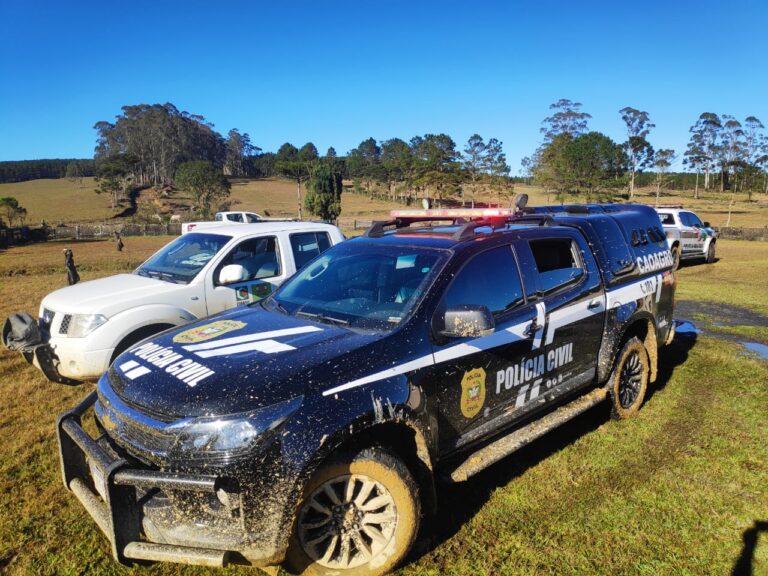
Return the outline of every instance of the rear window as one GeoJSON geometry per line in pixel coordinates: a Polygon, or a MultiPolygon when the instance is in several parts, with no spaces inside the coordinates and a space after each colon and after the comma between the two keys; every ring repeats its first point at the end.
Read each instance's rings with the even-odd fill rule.
{"type": "Polygon", "coordinates": [[[674,215],[671,213],[659,213],[659,216],[661,221],[663,225],[675,225],[674,215]]]}
{"type": "Polygon", "coordinates": [[[324,232],[307,232],[309,233],[294,234],[290,237],[292,249],[297,270],[301,268],[314,258],[326,250],[330,247],[330,242],[329,235],[324,232]]]}
{"type": "Polygon", "coordinates": [[[584,273],[578,246],[571,238],[555,238],[551,239],[533,240],[529,243],[536,263],[540,289],[546,293],[551,292],[568,285],[580,278],[584,273]]]}

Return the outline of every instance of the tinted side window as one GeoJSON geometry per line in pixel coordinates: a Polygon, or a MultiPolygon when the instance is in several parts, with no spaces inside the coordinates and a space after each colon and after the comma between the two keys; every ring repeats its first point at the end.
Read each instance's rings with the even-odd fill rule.
{"type": "Polygon", "coordinates": [[[226,216],[229,221],[239,222],[243,222],[243,217],[241,213],[235,213],[231,214],[227,214],[226,216]]]}
{"type": "Polygon", "coordinates": [[[660,213],[659,216],[663,225],[675,225],[674,217],[673,214],[669,213],[660,213]]]}
{"type": "Polygon", "coordinates": [[[690,223],[689,225],[692,226],[699,227],[703,227],[703,225],[700,219],[695,214],[691,213],[686,213],[687,216],[690,223]]]}
{"type": "Polygon", "coordinates": [[[240,281],[268,278],[279,275],[280,269],[276,237],[262,237],[243,241],[233,249],[219,266],[215,275],[216,279],[222,267],[231,264],[238,264],[244,267],[248,276],[240,281]]]}
{"type": "Polygon", "coordinates": [[[530,240],[530,247],[535,259],[539,277],[540,288],[545,292],[549,292],[574,281],[583,275],[583,269],[577,246],[571,238],[555,238],[555,239],[530,240]]]}
{"type": "Polygon", "coordinates": [[[499,313],[510,308],[523,300],[523,292],[514,257],[510,246],[503,246],[479,254],[472,258],[460,271],[448,289],[445,298],[446,308],[467,304],[484,305],[493,313],[499,313]]]}
{"type": "Polygon", "coordinates": [[[296,234],[290,236],[292,249],[297,270],[301,268],[312,259],[330,247],[330,241],[327,233],[315,232],[296,234]]]}
{"type": "Polygon", "coordinates": [[[248,223],[255,223],[260,222],[260,219],[258,218],[253,214],[248,213],[247,215],[246,213],[246,218],[248,223]]]}

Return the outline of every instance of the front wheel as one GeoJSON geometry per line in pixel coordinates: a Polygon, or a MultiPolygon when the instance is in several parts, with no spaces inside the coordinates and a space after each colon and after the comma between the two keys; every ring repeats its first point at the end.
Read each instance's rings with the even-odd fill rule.
{"type": "Polygon", "coordinates": [[[406,466],[396,455],[379,448],[368,448],[359,452],[342,456],[324,465],[317,471],[308,484],[298,511],[285,562],[285,568],[293,574],[311,575],[376,576],[392,570],[407,554],[416,536],[419,527],[420,505],[417,486],[406,466]]]}
{"type": "Polygon", "coordinates": [[[642,404],[646,393],[650,370],[650,365],[647,351],[644,345],[636,336],[626,342],[618,355],[614,369],[610,379],[611,415],[613,419],[623,419],[628,418],[636,414],[642,404]]]}
{"type": "Polygon", "coordinates": [[[679,269],[680,263],[680,247],[677,245],[671,248],[671,252],[673,263],[672,270],[675,271],[679,269]]]}

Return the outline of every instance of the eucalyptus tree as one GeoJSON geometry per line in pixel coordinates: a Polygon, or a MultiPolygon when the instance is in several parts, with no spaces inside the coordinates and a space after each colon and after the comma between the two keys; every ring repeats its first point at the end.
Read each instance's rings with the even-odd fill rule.
{"type": "Polygon", "coordinates": [[[627,128],[627,141],[622,145],[628,160],[628,170],[630,175],[629,186],[629,197],[634,199],[635,174],[645,168],[651,165],[653,161],[653,148],[646,138],[655,125],[650,121],[649,113],[630,107],[625,107],[619,111],[622,119],[625,123],[627,128]]]}
{"type": "Polygon", "coordinates": [[[668,180],[668,174],[671,167],[677,157],[675,151],[672,149],[661,149],[656,152],[654,158],[654,167],[656,172],[656,176],[655,180],[656,184],[656,205],[658,206],[660,194],[662,187],[665,186],[668,180]]]}
{"type": "Polygon", "coordinates": [[[690,128],[691,138],[690,143],[692,144],[702,152],[701,161],[705,176],[704,181],[704,186],[705,190],[709,190],[711,182],[711,171],[717,160],[719,152],[719,145],[718,141],[722,125],[720,118],[716,113],[706,112],[701,114],[694,125],[690,128]]]}
{"type": "Polygon", "coordinates": [[[545,144],[549,143],[557,136],[561,134],[568,134],[573,137],[577,137],[587,131],[588,120],[593,116],[581,110],[582,104],[578,102],[574,102],[568,99],[561,99],[550,105],[549,109],[553,111],[551,116],[544,119],[543,126],[540,130],[544,136],[545,144]]]}
{"type": "Polygon", "coordinates": [[[731,177],[736,175],[739,169],[742,168],[746,155],[745,134],[742,125],[737,119],[730,115],[723,115],[721,119],[722,123],[722,127],[720,131],[720,146],[718,147],[720,167],[722,176],[721,181],[721,192],[731,188],[731,177]]]}

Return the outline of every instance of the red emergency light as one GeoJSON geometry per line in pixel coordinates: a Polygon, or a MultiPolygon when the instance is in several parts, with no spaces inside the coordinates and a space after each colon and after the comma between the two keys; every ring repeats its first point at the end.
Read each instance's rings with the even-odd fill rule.
{"type": "Polygon", "coordinates": [[[514,216],[516,212],[515,209],[495,208],[470,208],[468,209],[435,209],[391,210],[390,215],[394,218],[427,218],[431,217],[440,218],[504,218],[514,216]]]}

